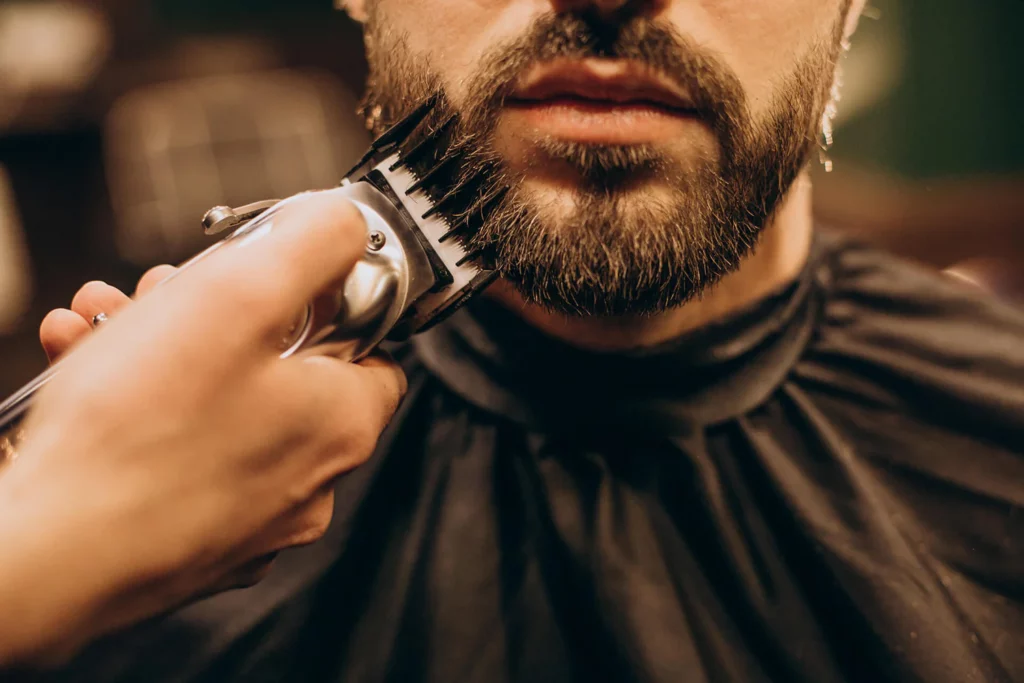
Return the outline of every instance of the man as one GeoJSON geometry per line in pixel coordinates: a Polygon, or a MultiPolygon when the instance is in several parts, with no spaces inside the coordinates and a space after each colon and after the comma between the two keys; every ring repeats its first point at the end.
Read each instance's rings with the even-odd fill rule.
{"type": "Polygon", "coordinates": [[[832,109],[836,62],[864,3],[845,0],[350,0],[348,10],[365,23],[372,77],[365,111],[377,130],[441,87],[512,187],[499,221],[488,222],[472,240],[505,276],[489,297],[401,351],[410,391],[371,461],[338,483],[334,524],[323,543],[281,557],[271,577],[253,589],[217,597],[100,644],[65,672],[66,680],[222,681],[243,680],[349,681],[999,681],[1024,680],[1024,391],[1024,317],[951,282],[814,231],[805,167],[832,109]]]}

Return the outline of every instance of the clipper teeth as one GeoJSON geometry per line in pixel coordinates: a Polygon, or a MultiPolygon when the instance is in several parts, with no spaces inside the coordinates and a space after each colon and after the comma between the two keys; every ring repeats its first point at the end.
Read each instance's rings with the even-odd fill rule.
{"type": "Polygon", "coordinates": [[[455,219],[449,221],[450,230],[440,237],[439,242],[443,243],[456,234],[472,226],[474,216],[478,217],[481,221],[485,219],[488,213],[495,208],[505,197],[509,191],[509,187],[502,187],[488,196],[482,196],[463,214],[455,219]]]}
{"type": "Polygon", "coordinates": [[[374,143],[374,147],[380,148],[392,144],[400,144],[406,141],[414,131],[428,116],[440,102],[441,94],[435,94],[416,108],[407,117],[395,124],[379,137],[374,143]]]}
{"type": "Polygon", "coordinates": [[[431,255],[438,278],[434,288],[417,301],[407,316],[408,330],[421,330],[447,316],[496,278],[497,274],[480,263],[482,252],[467,247],[467,241],[504,199],[509,190],[494,183],[498,168],[484,158],[470,135],[461,130],[458,114],[448,107],[443,95],[436,95],[419,107],[408,117],[385,133],[374,145],[376,156],[371,155],[368,162],[359,168],[369,172],[369,161],[416,225],[431,255]]]}
{"type": "MultiPolygon", "coordinates": [[[[420,175],[421,179],[417,185],[421,186],[427,182],[427,178],[435,174],[441,166],[454,159],[454,155],[447,155],[440,153],[441,142],[446,134],[450,134],[451,130],[458,120],[457,114],[450,114],[447,119],[408,149],[400,150],[400,161],[395,165],[406,165],[412,167],[416,166],[420,161],[420,157],[425,154],[441,156],[437,161],[430,160],[433,166],[420,175]]],[[[411,187],[409,191],[414,191],[411,187]]]]}
{"type": "Polygon", "coordinates": [[[456,267],[461,267],[474,260],[481,255],[481,251],[474,251],[472,252],[468,252],[466,255],[456,262],[456,267]]]}
{"type": "Polygon", "coordinates": [[[453,154],[442,159],[429,170],[419,176],[419,180],[407,189],[407,195],[428,186],[436,179],[442,169],[448,168],[457,159],[453,154]]]}
{"type": "MultiPolygon", "coordinates": [[[[403,192],[409,198],[421,192],[428,201],[421,212],[413,214],[418,222],[443,221],[445,229],[440,234],[440,244],[471,235],[504,198],[508,188],[494,187],[491,165],[478,157],[480,152],[459,125],[459,115],[446,106],[443,96],[433,97],[428,106],[417,108],[417,126],[400,128],[408,135],[393,148],[397,158],[388,161],[389,175],[405,169],[412,175],[412,180],[403,192]]],[[[479,254],[474,253],[471,258],[460,258],[457,267],[467,263],[479,254]]]]}
{"type": "Polygon", "coordinates": [[[360,170],[368,170],[393,155],[398,147],[409,138],[437,107],[441,100],[441,94],[436,94],[417,107],[406,117],[392,126],[371,143],[370,148],[345,176],[347,180],[355,181],[361,175],[360,170]]]}

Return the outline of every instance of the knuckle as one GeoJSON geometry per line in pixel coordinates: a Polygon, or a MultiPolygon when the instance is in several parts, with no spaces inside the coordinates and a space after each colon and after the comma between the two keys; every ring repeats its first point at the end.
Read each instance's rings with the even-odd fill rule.
{"type": "MultiPolygon", "coordinates": [[[[346,198],[328,191],[312,194],[307,202],[295,206],[289,220],[307,226],[319,234],[317,243],[328,243],[332,245],[332,250],[354,260],[362,254],[367,237],[368,225],[365,217],[355,204],[346,198]]],[[[304,268],[303,264],[294,263],[293,268],[304,268]]]]}
{"type": "Polygon", "coordinates": [[[331,481],[368,461],[375,452],[379,434],[367,426],[358,424],[350,415],[344,422],[332,428],[330,434],[323,440],[314,457],[317,459],[316,474],[319,481],[331,481]]]}
{"type": "Polygon", "coordinates": [[[335,438],[326,450],[325,456],[334,460],[335,466],[332,474],[336,476],[348,471],[363,464],[369,460],[375,452],[380,436],[380,430],[374,426],[378,418],[374,415],[370,418],[365,418],[357,413],[349,416],[336,432],[335,438]]]}
{"type": "Polygon", "coordinates": [[[322,480],[333,478],[363,463],[373,455],[381,432],[393,413],[392,407],[399,401],[397,392],[385,390],[377,386],[377,380],[373,372],[355,365],[313,357],[304,362],[313,366],[326,365],[325,372],[312,381],[302,384],[302,392],[306,400],[298,403],[307,407],[298,417],[314,449],[311,454],[321,463],[326,473],[322,480]]]}
{"type": "Polygon", "coordinates": [[[363,214],[354,203],[347,199],[330,193],[324,193],[321,200],[325,214],[328,218],[327,223],[331,228],[339,233],[339,237],[345,241],[360,245],[365,238],[368,228],[366,220],[363,214]]]}
{"type": "Polygon", "coordinates": [[[347,200],[339,204],[335,221],[337,228],[342,234],[345,239],[352,242],[354,246],[361,248],[369,228],[364,214],[351,202],[347,200]]]}
{"type": "Polygon", "coordinates": [[[375,451],[380,435],[379,431],[374,429],[364,428],[357,429],[349,438],[349,446],[346,453],[346,460],[345,464],[347,469],[351,469],[368,461],[375,451]]]}
{"type": "Polygon", "coordinates": [[[328,513],[314,521],[309,528],[308,533],[308,538],[318,540],[325,536],[330,527],[333,514],[329,512],[328,513]]]}
{"type": "Polygon", "coordinates": [[[324,537],[330,528],[333,517],[333,494],[318,500],[300,517],[300,530],[289,538],[288,543],[289,547],[309,545],[318,541],[324,537]]]}

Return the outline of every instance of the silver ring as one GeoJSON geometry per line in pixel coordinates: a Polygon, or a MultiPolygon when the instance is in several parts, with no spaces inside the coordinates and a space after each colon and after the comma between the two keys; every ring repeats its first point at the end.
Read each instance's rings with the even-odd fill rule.
{"type": "Polygon", "coordinates": [[[92,322],[92,327],[97,327],[108,320],[108,316],[104,313],[100,312],[93,317],[92,322]]]}

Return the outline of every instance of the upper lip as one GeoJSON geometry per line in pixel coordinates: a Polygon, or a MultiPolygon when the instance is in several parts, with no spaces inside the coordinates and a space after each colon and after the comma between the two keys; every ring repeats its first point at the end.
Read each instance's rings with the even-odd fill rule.
{"type": "Polygon", "coordinates": [[[660,73],[635,62],[623,61],[593,60],[575,61],[561,60],[536,67],[523,77],[512,95],[512,101],[531,102],[548,100],[566,96],[590,100],[617,103],[649,103],[679,110],[694,110],[694,103],[685,90],[660,73]]]}

